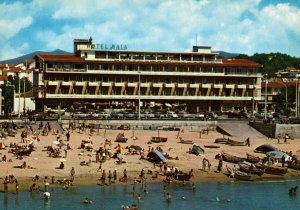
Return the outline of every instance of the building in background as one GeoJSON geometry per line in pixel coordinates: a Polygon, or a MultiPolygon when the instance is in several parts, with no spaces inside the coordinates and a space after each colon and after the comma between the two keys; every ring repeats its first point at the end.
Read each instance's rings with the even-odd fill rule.
{"type": "Polygon", "coordinates": [[[154,107],[162,109],[165,107],[176,110],[180,109],[192,112],[215,111],[231,111],[235,109],[252,111],[257,109],[257,102],[261,100],[261,81],[262,75],[260,71],[261,65],[246,59],[219,59],[217,53],[212,52],[211,47],[205,46],[194,46],[192,52],[149,52],[128,50],[126,45],[118,45],[94,44],[91,39],[74,39],[74,55],[40,54],[35,56],[36,67],[34,71],[33,84],[34,95],[37,109],[44,110],[48,108],[57,109],[84,106],[98,109],[111,108],[129,108],[137,111],[140,103],[140,109],[149,110],[154,107]]]}

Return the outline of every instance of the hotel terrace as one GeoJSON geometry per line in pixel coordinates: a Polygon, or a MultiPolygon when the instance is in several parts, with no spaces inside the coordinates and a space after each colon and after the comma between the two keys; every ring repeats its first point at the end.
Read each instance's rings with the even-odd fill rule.
{"type": "Polygon", "coordinates": [[[74,54],[67,55],[49,54],[39,54],[35,56],[36,66],[34,74],[34,94],[37,110],[44,110],[48,108],[59,109],[84,105],[93,106],[99,109],[119,107],[126,107],[138,111],[138,103],[142,109],[149,110],[155,106],[162,109],[166,105],[175,109],[183,109],[190,112],[219,111],[231,111],[235,109],[242,109],[250,111],[257,110],[257,102],[261,100],[261,82],[262,76],[260,72],[261,65],[245,59],[219,59],[217,53],[212,52],[211,47],[205,46],[194,46],[192,52],[156,52],[134,51],[127,50],[127,45],[115,45],[111,46],[94,44],[91,39],[74,39],[74,54]]]}

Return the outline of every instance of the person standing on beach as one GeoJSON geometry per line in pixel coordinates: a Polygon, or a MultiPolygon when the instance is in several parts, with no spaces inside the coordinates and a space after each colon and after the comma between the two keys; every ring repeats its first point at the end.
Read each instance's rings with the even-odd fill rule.
{"type": "Polygon", "coordinates": [[[67,149],[64,149],[65,157],[66,159],[67,157],[67,153],[68,153],[67,149]]]}
{"type": "Polygon", "coordinates": [[[106,174],[105,170],[103,170],[101,178],[102,183],[104,186],[106,179],[106,174]]]}
{"type": "Polygon", "coordinates": [[[282,167],[285,167],[285,156],[283,154],[281,158],[282,163],[282,167]]]}
{"type": "Polygon", "coordinates": [[[250,139],[249,136],[246,140],[247,146],[250,147],[250,139]]]}
{"type": "Polygon", "coordinates": [[[222,169],[223,161],[222,156],[219,160],[218,166],[217,169],[218,167],[218,171],[219,173],[222,169]]]}
{"type": "Polygon", "coordinates": [[[102,171],[102,161],[100,161],[100,164],[97,170],[97,172],[100,171],[102,171]]]}
{"type": "Polygon", "coordinates": [[[116,182],[117,178],[117,169],[114,169],[113,173],[113,177],[114,183],[116,182]]]}
{"type": "Polygon", "coordinates": [[[110,169],[108,173],[109,185],[111,185],[111,181],[113,177],[111,171],[110,169]]]}
{"type": "Polygon", "coordinates": [[[20,192],[19,191],[19,184],[17,180],[15,180],[15,183],[16,193],[20,192]]]}
{"type": "Polygon", "coordinates": [[[284,143],[287,143],[287,139],[289,138],[288,134],[286,133],[284,137],[284,143]]]}
{"type": "Polygon", "coordinates": [[[45,192],[48,192],[49,185],[49,181],[47,176],[45,176],[44,181],[44,186],[45,192]]]}
{"type": "Polygon", "coordinates": [[[205,171],[206,171],[207,160],[204,156],[202,163],[202,170],[205,171]]]}
{"type": "Polygon", "coordinates": [[[70,135],[69,130],[66,134],[67,141],[71,140],[70,139],[70,135]]]}
{"type": "Polygon", "coordinates": [[[8,183],[7,179],[4,179],[3,186],[4,184],[4,193],[8,193],[8,183]]]}
{"type": "Polygon", "coordinates": [[[72,183],[74,181],[75,171],[74,167],[73,166],[70,172],[71,178],[72,183]]]}

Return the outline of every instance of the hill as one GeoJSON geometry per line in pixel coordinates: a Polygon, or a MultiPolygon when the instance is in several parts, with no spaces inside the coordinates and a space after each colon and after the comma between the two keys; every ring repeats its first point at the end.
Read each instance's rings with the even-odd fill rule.
{"type": "Polygon", "coordinates": [[[33,60],[33,57],[37,54],[70,54],[72,53],[68,52],[58,49],[55,50],[50,52],[40,51],[36,51],[19,57],[15,58],[2,61],[0,61],[0,64],[17,64],[24,63],[24,62],[29,60],[33,60]]]}
{"type": "Polygon", "coordinates": [[[242,54],[236,57],[236,58],[240,58],[247,59],[251,60],[262,65],[262,73],[265,74],[271,75],[280,70],[284,70],[288,67],[294,67],[299,70],[300,68],[300,58],[295,57],[285,54],[277,52],[278,53],[255,53],[254,55],[250,56],[242,54]]]}
{"type": "Polygon", "coordinates": [[[240,55],[239,53],[231,53],[223,51],[214,51],[215,53],[219,53],[219,57],[227,59],[230,58],[234,58],[240,55]]]}

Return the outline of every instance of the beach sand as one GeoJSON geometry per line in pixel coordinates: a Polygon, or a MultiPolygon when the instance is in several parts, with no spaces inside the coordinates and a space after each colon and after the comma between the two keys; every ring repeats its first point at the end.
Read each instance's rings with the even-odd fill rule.
{"type": "MultiPolygon", "coordinates": [[[[16,156],[9,152],[9,146],[4,150],[0,150],[0,157],[6,154],[7,162],[0,162],[1,169],[0,174],[1,179],[11,174],[17,178],[20,184],[21,189],[28,189],[32,182],[32,178],[37,175],[40,177],[40,185],[43,186],[44,177],[48,176],[50,180],[53,175],[56,179],[70,179],[70,171],[73,166],[75,169],[75,184],[94,184],[98,183],[102,172],[97,172],[99,165],[96,161],[96,154],[94,150],[104,146],[105,139],[110,139],[113,144],[109,147],[114,154],[115,147],[118,143],[114,141],[118,133],[122,132],[128,139],[127,143],[120,143],[123,148],[121,156],[126,163],[120,165],[116,163],[116,159],[110,159],[102,164],[102,169],[111,170],[117,169],[117,174],[119,179],[123,174],[123,170],[127,169],[131,184],[135,177],[138,178],[141,170],[145,168],[147,182],[160,182],[165,178],[158,165],[154,169],[154,164],[146,160],[140,160],[140,155],[128,155],[125,146],[137,145],[145,149],[145,156],[150,148],[159,146],[173,158],[178,157],[178,160],[173,159],[167,161],[168,165],[175,166],[181,171],[188,172],[193,169],[194,173],[193,182],[225,182],[233,180],[224,175],[227,171],[225,165],[232,165],[229,163],[223,162],[223,172],[217,174],[216,169],[218,162],[215,158],[215,154],[225,152],[242,157],[246,157],[246,153],[254,154],[254,149],[263,144],[271,144],[283,151],[291,151],[295,154],[300,147],[300,143],[299,139],[289,140],[287,144],[282,143],[278,144],[277,139],[260,138],[254,139],[250,138],[251,146],[233,146],[222,144],[214,144],[214,140],[223,136],[219,133],[215,131],[210,131],[201,135],[197,132],[159,131],[160,137],[168,137],[168,141],[164,143],[157,143],[147,144],[152,136],[157,136],[159,132],[148,130],[107,130],[101,129],[90,136],[94,148],[93,152],[89,152],[84,149],[79,149],[82,140],[88,140],[89,136],[89,128],[79,134],[78,129],[70,132],[70,141],[65,141],[67,136],[63,135],[61,137],[66,143],[69,143],[72,150],[68,150],[64,169],[56,169],[60,163],[61,157],[56,158],[50,157],[44,147],[53,146],[53,142],[56,141],[56,135],[50,133],[46,136],[39,136],[40,141],[37,143],[35,151],[32,152],[30,156],[25,156],[22,160],[16,159],[16,156]],[[197,156],[188,152],[193,144],[181,144],[178,135],[184,139],[192,140],[196,144],[205,149],[205,155],[197,156]],[[212,165],[211,169],[208,173],[202,170],[202,161],[204,157],[208,159],[212,165]],[[24,161],[35,169],[28,169],[14,168],[14,166],[20,166],[24,161]],[[81,166],[79,162],[92,160],[91,166],[81,166]],[[149,169],[152,173],[159,171],[158,179],[152,179],[152,174],[148,174],[149,169]],[[204,145],[217,145],[221,148],[204,148],[204,145]],[[134,135],[137,139],[132,138],[134,135]]],[[[12,142],[21,145],[26,145],[21,140],[20,134],[23,129],[19,129],[16,137],[8,137],[2,140],[7,146],[12,142]]],[[[263,175],[262,179],[282,179],[282,177],[267,175],[263,175]]],[[[289,176],[298,176],[298,171],[289,170],[289,176]]],[[[9,191],[15,188],[14,184],[9,184],[9,191]]],[[[254,155],[264,157],[263,153],[254,155]]],[[[32,139],[30,134],[27,139],[32,139]]],[[[61,155],[64,156],[64,150],[61,155]]],[[[118,182],[115,184],[124,184],[118,182]]],[[[4,189],[1,186],[0,190],[4,189]]]]}

